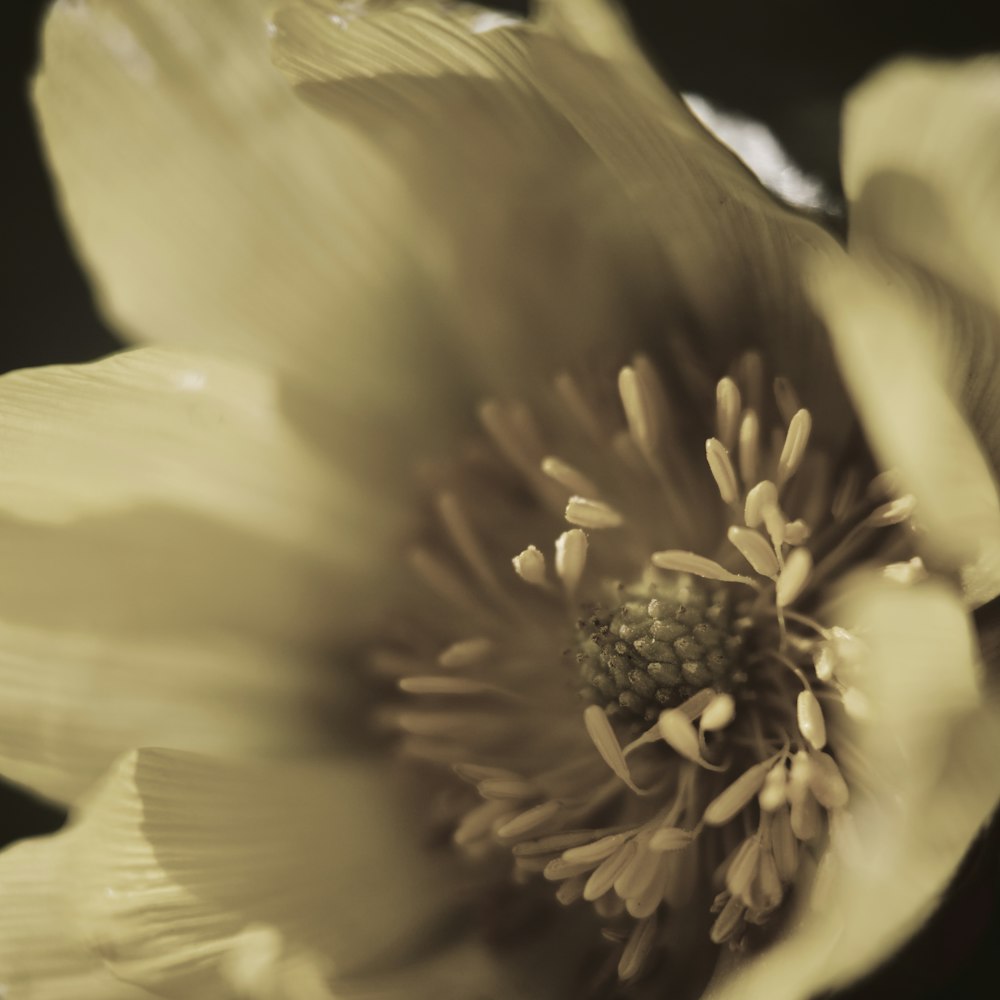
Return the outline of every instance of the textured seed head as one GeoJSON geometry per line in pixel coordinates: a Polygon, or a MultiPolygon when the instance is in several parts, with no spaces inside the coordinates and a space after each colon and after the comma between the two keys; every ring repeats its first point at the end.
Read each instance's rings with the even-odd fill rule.
{"type": "Polygon", "coordinates": [[[730,692],[745,679],[742,664],[743,641],[734,624],[739,596],[727,584],[678,576],[667,582],[632,588],[624,592],[624,602],[610,613],[597,608],[579,623],[577,653],[586,698],[623,716],[649,722],[655,721],[663,710],[675,707],[700,690],[708,688],[730,692]]]}

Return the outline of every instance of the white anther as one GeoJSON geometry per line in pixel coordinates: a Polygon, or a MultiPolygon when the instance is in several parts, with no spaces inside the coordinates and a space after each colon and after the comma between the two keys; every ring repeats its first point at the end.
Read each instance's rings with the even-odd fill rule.
{"type": "Polygon", "coordinates": [[[744,515],[745,524],[751,528],[758,528],[764,521],[764,513],[768,508],[777,508],[777,489],[774,483],[768,480],[763,480],[755,485],[748,493],[745,504],[744,515]]]}
{"type": "Polygon", "coordinates": [[[783,541],[792,545],[801,545],[810,538],[811,531],[809,526],[805,520],[801,519],[797,519],[786,524],[784,528],[783,541]]]}
{"type": "Polygon", "coordinates": [[[662,852],[668,852],[685,849],[692,843],[695,837],[694,831],[676,827],[661,827],[650,838],[649,845],[652,850],[662,852]]]}
{"type": "Polygon", "coordinates": [[[775,762],[771,759],[752,766],[744,772],[708,805],[703,816],[704,824],[711,826],[722,826],[741,811],[748,802],[756,796],[763,784],[768,772],[775,762]]]}
{"type": "Polygon", "coordinates": [[[591,480],[574,467],[555,456],[546,456],[541,463],[542,472],[555,482],[562,486],[572,494],[579,495],[596,495],[600,492],[591,480]]]}
{"type": "Polygon", "coordinates": [[[655,401],[651,396],[635,368],[627,366],[619,371],[618,384],[620,397],[631,437],[644,454],[649,455],[655,450],[658,436],[658,422],[655,401]]]}
{"type": "Polygon", "coordinates": [[[585,568],[588,548],[588,540],[585,532],[578,528],[574,528],[562,533],[555,541],[555,569],[568,595],[572,596],[579,583],[585,568]]]}
{"type": "Polygon", "coordinates": [[[749,409],[744,412],[739,429],[739,471],[744,483],[756,482],[759,470],[760,442],[760,428],[758,416],[753,409],[749,409]]]}
{"type": "Polygon", "coordinates": [[[834,809],[844,807],[849,800],[849,789],[837,764],[827,753],[817,752],[810,755],[811,768],[809,786],[817,801],[827,809],[834,809]]]}
{"type": "Polygon", "coordinates": [[[758,797],[761,809],[767,812],[773,813],[786,803],[787,770],[784,761],[779,761],[768,772],[758,797]]]}
{"type": "Polygon", "coordinates": [[[731,526],[727,533],[729,540],[740,552],[756,572],[775,580],[779,572],[779,565],[773,548],[760,533],[752,529],[735,526],[731,526]]]}
{"type": "Polygon", "coordinates": [[[652,554],[651,562],[658,568],[726,582],[738,582],[753,586],[754,582],[751,578],[730,572],[714,561],[684,550],[666,550],[652,554]]]}
{"type": "Polygon", "coordinates": [[[438,664],[446,669],[461,669],[475,664],[486,658],[494,650],[494,644],[491,639],[484,637],[475,637],[470,639],[460,640],[447,647],[438,657],[438,664]]]}
{"type": "Polygon", "coordinates": [[[813,660],[815,669],[817,676],[821,681],[828,682],[832,679],[835,673],[836,665],[836,659],[835,654],[829,643],[824,643],[814,655],[813,660]]]}
{"type": "Polygon", "coordinates": [[[604,502],[579,496],[572,496],[568,501],[565,511],[565,517],[568,522],[579,527],[597,530],[619,527],[623,522],[623,517],[618,511],[604,502]]]}
{"type": "Polygon", "coordinates": [[[708,463],[722,500],[728,504],[736,503],[739,493],[739,487],[735,472],[728,452],[722,442],[715,438],[710,438],[706,443],[706,455],[708,463]]]}
{"type": "Polygon", "coordinates": [[[518,576],[528,583],[537,586],[544,586],[547,581],[545,556],[535,545],[530,545],[512,559],[514,569],[518,576]]]}
{"type": "Polygon", "coordinates": [[[700,719],[700,727],[703,732],[716,731],[723,729],[729,725],[735,717],[736,709],[735,701],[730,694],[723,692],[715,696],[706,708],[700,719]]]}
{"type": "Polygon", "coordinates": [[[800,466],[805,454],[811,430],[812,422],[810,412],[805,409],[799,409],[792,418],[789,424],[781,454],[778,461],[777,480],[777,487],[782,487],[791,477],[800,466]]]}
{"type": "Polygon", "coordinates": [[[801,595],[808,581],[812,568],[812,556],[807,548],[796,548],[791,552],[777,581],[776,588],[776,602],[779,607],[784,607],[792,603],[801,595]]]}
{"type": "Polygon", "coordinates": [[[869,527],[879,528],[899,524],[909,519],[912,515],[916,507],[916,499],[908,494],[883,504],[875,509],[865,520],[864,524],[869,527]]]}
{"type": "Polygon", "coordinates": [[[806,689],[799,693],[797,700],[797,720],[799,729],[803,737],[817,750],[821,750],[826,744],[826,726],[821,706],[813,691],[806,689]]]}
{"type": "Polygon", "coordinates": [[[889,564],[883,568],[883,575],[888,579],[900,584],[909,585],[924,581],[928,578],[928,573],[921,557],[913,557],[907,562],[889,564]]]}
{"type": "Polygon", "coordinates": [[[727,376],[718,381],[716,389],[716,421],[718,437],[726,448],[730,450],[736,446],[742,403],[740,391],[734,380],[727,376]]]}
{"type": "Polygon", "coordinates": [[[681,712],[675,709],[665,711],[660,714],[658,721],[659,732],[664,741],[682,756],[695,762],[701,762],[700,746],[697,731],[689,719],[681,712]]]}
{"type": "Polygon", "coordinates": [[[585,727],[596,749],[611,771],[633,791],[640,792],[632,779],[624,754],[604,709],[596,705],[590,705],[583,713],[585,727]]]}

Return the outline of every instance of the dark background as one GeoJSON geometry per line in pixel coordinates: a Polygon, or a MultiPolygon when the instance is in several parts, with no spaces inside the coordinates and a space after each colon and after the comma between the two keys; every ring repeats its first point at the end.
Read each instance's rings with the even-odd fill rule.
{"type": "MultiPolygon", "coordinates": [[[[705,0],[683,3],[666,0],[632,0],[626,3],[646,47],[674,85],[769,123],[798,164],[821,177],[837,193],[838,110],[845,91],[875,66],[897,54],[964,55],[1000,49],[1000,5],[964,0],[947,5],[885,0],[809,3],[804,0],[705,0]]],[[[40,0],[5,0],[0,54],[5,221],[0,243],[0,290],[4,323],[0,330],[0,371],[31,365],[89,360],[116,348],[117,342],[99,319],[60,226],[32,124],[27,98],[27,81],[36,60],[38,26],[46,4],[40,0]]],[[[996,822],[971,852],[942,911],[902,954],[864,983],[837,996],[843,1000],[894,997],[933,999],[1000,997],[1000,825],[996,822]]],[[[0,843],[60,826],[64,815],[0,784],[0,843]]],[[[494,4],[516,10],[518,2],[494,4]]]]}

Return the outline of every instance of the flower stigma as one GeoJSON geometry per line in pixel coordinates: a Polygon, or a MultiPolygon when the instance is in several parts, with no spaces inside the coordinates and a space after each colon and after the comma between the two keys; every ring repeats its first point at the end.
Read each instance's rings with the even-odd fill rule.
{"type": "Polygon", "coordinates": [[[750,351],[700,404],[687,404],[652,361],[640,355],[614,379],[560,373],[542,404],[488,401],[479,410],[484,433],[449,467],[431,470],[426,541],[409,553],[418,586],[393,618],[371,664],[404,693],[380,713],[405,755],[424,771],[434,796],[433,821],[484,877],[518,885],[525,898],[579,908],[594,925],[593,954],[611,944],[587,979],[589,996],[644,995],[667,975],[678,986],[681,968],[703,985],[724,950],[757,950],[774,937],[794,898],[801,902],[850,826],[852,801],[865,794],[865,765],[850,723],[865,716],[858,638],[829,618],[828,588],[852,568],[876,564],[894,579],[920,577],[909,520],[914,505],[886,475],[865,478],[867,465],[846,463],[813,439],[812,419],[787,378],[766,383],[762,358],[750,351]]]}

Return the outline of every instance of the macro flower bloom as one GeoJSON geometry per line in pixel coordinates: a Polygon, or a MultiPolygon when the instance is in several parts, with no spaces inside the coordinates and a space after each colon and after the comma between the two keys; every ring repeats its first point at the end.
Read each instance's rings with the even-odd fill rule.
{"type": "Polygon", "coordinates": [[[546,0],[528,22],[461,5],[290,0],[265,20],[262,3],[62,0],[49,15],[35,100],[68,219],[107,313],[141,347],[91,365],[18,372],[0,382],[6,584],[0,633],[0,771],[74,808],[66,831],[15,845],[0,855],[0,978],[13,998],[316,997],[804,996],[867,971],[921,924],[997,798],[1000,719],[981,672],[998,651],[988,604],[1000,590],[995,347],[1000,291],[996,62],[892,66],[861,88],[847,107],[844,176],[850,207],[850,247],[775,200],[655,76],[614,8],[601,0],[546,0]]]}

